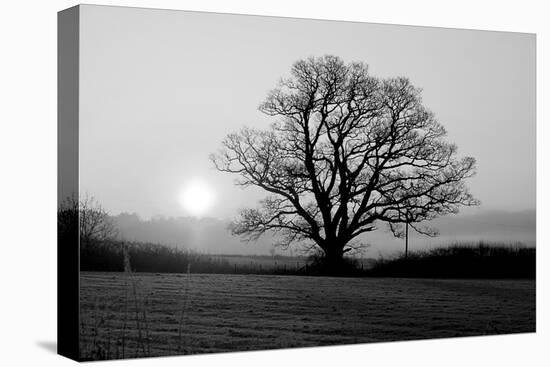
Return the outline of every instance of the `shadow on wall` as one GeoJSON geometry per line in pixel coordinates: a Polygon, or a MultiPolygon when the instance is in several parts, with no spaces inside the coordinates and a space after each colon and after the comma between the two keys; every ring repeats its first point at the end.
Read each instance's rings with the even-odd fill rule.
{"type": "Polygon", "coordinates": [[[55,354],[57,354],[57,342],[55,341],[37,341],[36,344],[40,347],[48,352],[55,354]]]}

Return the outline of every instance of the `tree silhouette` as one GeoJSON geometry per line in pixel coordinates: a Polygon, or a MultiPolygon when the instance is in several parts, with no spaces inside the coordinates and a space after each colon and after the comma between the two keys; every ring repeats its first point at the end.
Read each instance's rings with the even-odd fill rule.
{"type": "Polygon", "coordinates": [[[87,196],[83,196],[80,200],[74,196],[65,198],[58,209],[58,232],[61,238],[69,237],[73,233],[78,235],[82,249],[88,247],[92,241],[96,241],[101,242],[109,240],[113,240],[118,236],[118,231],[109,215],[93,197],[87,196]]]}
{"type": "Polygon", "coordinates": [[[277,119],[268,130],[245,128],[229,135],[223,140],[221,149],[210,157],[218,170],[238,175],[236,185],[260,187],[269,194],[256,208],[244,209],[231,226],[233,234],[252,240],[267,232],[277,232],[281,245],[288,246],[294,243],[306,243],[322,248],[329,266],[339,266],[345,253],[356,247],[359,235],[376,229],[376,223],[387,222],[395,235],[400,235],[406,223],[419,233],[435,236],[436,230],[418,225],[438,216],[458,212],[459,207],[478,204],[463,182],[475,173],[475,161],[473,157],[458,158],[456,146],[443,140],[447,132],[429,110],[422,105],[420,89],[416,88],[404,77],[381,79],[368,75],[368,65],[361,62],[346,64],[336,56],[325,56],[298,61],[291,67],[291,77],[280,81],[259,107],[260,111],[277,119]]]}

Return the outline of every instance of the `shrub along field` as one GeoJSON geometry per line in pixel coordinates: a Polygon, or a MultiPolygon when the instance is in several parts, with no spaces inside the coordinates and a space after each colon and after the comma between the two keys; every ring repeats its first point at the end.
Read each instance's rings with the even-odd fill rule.
{"type": "MultiPolygon", "coordinates": [[[[184,273],[189,269],[193,273],[254,274],[299,275],[324,275],[322,255],[315,253],[309,257],[301,256],[280,256],[209,255],[175,248],[158,244],[135,242],[92,242],[80,251],[80,265],[82,271],[109,271],[120,272],[124,270],[124,251],[131,260],[131,270],[135,272],[184,273]]],[[[390,258],[348,258],[342,275],[354,276],[456,278],[525,278],[534,279],[536,271],[536,249],[519,245],[481,243],[463,243],[426,250],[413,252],[407,256],[401,255],[390,258]]]]}
{"type": "Polygon", "coordinates": [[[519,245],[509,246],[481,242],[477,244],[457,244],[446,247],[441,247],[423,251],[416,251],[407,256],[401,255],[394,258],[377,260],[367,274],[373,276],[412,277],[445,278],[527,278],[534,279],[536,274],[536,249],[519,245]]]}
{"type": "Polygon", "coordinates": [[[486,280],[310,277],[305,276],[191,274],[154,274],[82,272],[80,281],[81,323],[81,359],[87,360],[220,352],[403,340],[511,333],[535,332],[535,280],[486,280]]]}

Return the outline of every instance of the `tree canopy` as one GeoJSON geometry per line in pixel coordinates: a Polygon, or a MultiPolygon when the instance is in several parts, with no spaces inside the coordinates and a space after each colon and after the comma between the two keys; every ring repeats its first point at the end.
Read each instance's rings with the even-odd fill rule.
{"type": "Polygon", "coordinates": [[[378,223],[387,222],[394,234],[399,235],[407,222],[417,232],[434,235],[436,231],[420,224],[442,215],[457,213],[460,207],[479,204],[465,186],[465,180],[475,174],[475,158],[457,156],[457,147],[445,140],[446,130],[422,103],[421,90],[415,87],[404,77],[382,79],[369,75],[367,65],[362,62],[345,63],[334,55],[296,61],[292,66],[290,77],[281,80],[258,109],[275,119],[269,129],[245,128],[229,135],[223,140],[221,149],[211,157],[217,169],[237,176],[236,184],[246,187],[255,186],[262,188],[268,194],[256,208],[243,209],[231,227],[233,233],[253,240],[267,232],[276,232],[282,246],[301,242],[319,246],[328,257],[337,259],[355,247],[359,235],[376,229],[378,223]]]}

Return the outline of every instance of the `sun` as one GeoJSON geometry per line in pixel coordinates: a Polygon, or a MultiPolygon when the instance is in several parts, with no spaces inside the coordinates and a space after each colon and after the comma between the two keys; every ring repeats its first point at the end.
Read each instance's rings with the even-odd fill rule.
{"type": "Polygon", "coordinates": [[[179,201],[185,211],[190,215],[198,217],[201,217],[205,215],[215,202],[215,193],[208,183],[201,179],[193,179],[185,184],[180,192],[179,201]]]}

